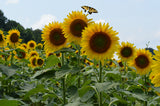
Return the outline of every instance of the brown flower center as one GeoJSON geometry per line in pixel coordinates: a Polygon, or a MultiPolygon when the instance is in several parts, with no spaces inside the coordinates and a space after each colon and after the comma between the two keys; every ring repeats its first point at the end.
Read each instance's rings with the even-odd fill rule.
{"type": "Polygon", "coordinates": [[[19,36],[18,37],[17,33],[13,33],[10,37],[11,42],[15,43],[18,42],[19,36]]]}
{"type": "Polygon", "coordinates": [[[91,38],[89,42],[91,49],[95,52],[100,53],[104,53],[105,52],[110,48],[111,44],[111,39],[110,38],[106,33],[102,32],[96,32],[91,38]]]}
{"type": "Polygon", "coordinates": [[[73,35],[77,37],[81,37],[82,35],[82,30],[87,26],[86,22],[80,19],[76,19],[71,23],[70,28],[70,30],[73,35]]]}
{"type": "Polygon", "coordinates": [[[123,63],[121,62],[118,63],[120,67],[123,67],[123,63]]]}
{"type": "Polygon", "coordinates": [[[26,54],[26,53],[22,51],[18,51],[18,58],[22,59],[25,58],[26,54]]]}
{"type": "Polygon", "coordinates": [[[33,58],[32,61],[32,65],[35,66],[36,66],[36,58],[33,58]]]}
{"type": "Polygon", "coordinates": [[[35,47],[34,43],[30,43],[29,45],[31,48],[35,47]]]}
{"type": "Polygon", "coordinates": [[[32,52],[31,57],[33,56],[37,56],[37,53],[33,53],[32,52]]]}
{"type": "Polygon", "coordinates": [[[41,59],[38,59],[37,62],[38,65],[41,65],[45,62],[41,59]]]}
{"type": "Polygon", "coordinates": [[[60,53],[56,53],[56,56],[59,57],[60,57],[60,53]]]}
{"type": "Polygon", "coordinates": [[[144,55],[140,55],[134,60],[136,61],[136,65],[140,68],[142,68],[142,69],[147,67],[149,65],[149,61],[147,57],[144,55]]]}
{"type": "Polygon", "coordinates": [[[120,51],[122,52],[120,52],[123,57],[130,57],[132,54],[132,49],[129,47],[125,47],[120,51]]]}
{"type": "Polygon", "coordinates": [[[48,56],[54,55],[53,54],[53,53],[49,53],[48,56]]]}
{"type": "Polygon", "coordinates": [[[4,40],[2,34],[0,34],[0,42],[2,42],[4,40]]]}
{"type": "Polygon", "coordinates": [[[50,33],[49,38],[51,43],[57,46],[64,44],[64,43],[66,39],[64,36],[63,32],[62,34],[62,29],[58,28],[53,29],[50,33]]]}

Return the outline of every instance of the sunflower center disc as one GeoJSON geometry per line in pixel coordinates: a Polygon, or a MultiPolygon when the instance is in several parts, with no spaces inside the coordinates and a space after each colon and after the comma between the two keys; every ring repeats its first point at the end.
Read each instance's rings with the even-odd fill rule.
{"type": "Polygon", "coordinates": [[[91,38],[89,44],[90,42],[90,46],[92,50],[98,53],[102,53],[107,51],[110,47],[111,43],[111,39],[110,38],[106,33],[102,32],[96,32],[91,38]]]}
{"type": "Polygon", "coordinates": [[[70,26],[70,30],[73,35],[77,37],[81,37],[82,35],[82,31],[87,25],[85,21],[84,23],[84,21],[80,19],[77,19],[73,21],[70,26]]]}
{"type": "Polygon", "coordinates": [[[121,55],[124,57],[130,57],[132,54],[132,49],[129,47],[124,47],[121,51],[121,55]]]}
{"type": "Polygon", "coordinates": [[[22,59],[25,58],[26,53],[21,51],[19,51],[18,58],[22,59]]]}
{"type": "Polygon", "coordinates": [[[144,68],[148,66],[149,65],[149,61],[147,57],[143,55],[138,56],[135,60],[136,61],[136,65],[141,68],[144,68]]]}
{"type": "Polygon", "coordinates": [[[64,44],[64,43],[66,39],[64,36],[63,32],[62,34],[62,29],[58,28],[56,28],[51,31],[49,36],[50,40],[51,43],[58,46],[62,44],[64,44]]]}
{"type": "Polygon", "coordinates": [[[35,57],[32,61],[32,65],[35,66],[36,66],[36,59],[35,57]]]}
{"type": "Polygon", "coordinates": [[[34,47],[34,43],[30,43],[30,47],[34,47]]]}
{"type": "Polygon", "coordinates": [[[18,42],[18,35],[15,33],[13,33],[10,38],[11,42],[15,43],[18,42]]]}
{"type": "Polygon", "coordinates": [[[42,65],[43,64],[43,60],[42,59],[38,59],[37,62],[38,65],[42,65]]]}
{"type": "Polygon", "coordinates": [[[37,54],[36,53],[32,53],[31,56],[32,57],[33,56],[37,56],[37,54]]]}
{"type": "Polygon", "coordinates": [[[3,41],[3,38],[1,33],[0,36],[0,42],[3,41]]]}

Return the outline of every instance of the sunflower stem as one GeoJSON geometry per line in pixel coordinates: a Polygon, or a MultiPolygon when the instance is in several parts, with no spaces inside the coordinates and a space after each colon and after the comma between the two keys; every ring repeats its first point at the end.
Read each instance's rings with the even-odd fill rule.
{"type": "MultiPolygon", "coordinates": [[[[147,95],[147,90],[145,86],[146,84],[147,77],[148,76],[144,75],[144,83],[145,95],[147,95]]],[[[147,101],[144,101],[144,106],[147,106],[147,101]]]]}
{"type": "MultiPolygon", "coordinates": [[[[78,66],[77,65],[79,71],[80,69],[80,45],[77,45],[78,51],[78,55],[77,64],[78,66]]],[[[81,84],[80,81],[80,72],[78,72],[78,77],[79,75],[78,80],[78,87],[79,89],[81,84]]]]}
{"type": "MultiPolygon", "coordinates": [[[[102,64],[100,60],[99,62],[99,83],[102,83],[102,70],[103,72],[102,68],[102,64]]],[[[99,106],[102,106],[102,95],[103,95],[101,91],[99,94],[99,106]]]]}
{"type": "MultiPolygon", "coordinates": [[[[65,76],[63,76],[62,79],[63,92],[63,105],[67,104],[66,103],[66,97],[65,99],[66,95],[66,91],[65,93],[66,90],[66,88],[65,84],[66,86],[65,81],[65,76]]],[[[62,53],[62,66],[64,66],[64,53],[62,53]]]]}

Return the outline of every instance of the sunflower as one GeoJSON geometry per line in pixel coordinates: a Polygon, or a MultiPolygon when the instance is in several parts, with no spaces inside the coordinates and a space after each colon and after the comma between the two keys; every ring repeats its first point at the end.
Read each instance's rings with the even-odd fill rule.
{"type": "Polygon", "coordinates": [[[17,49],[19,49],[14,52],[15,54],[15,58],[20,60],[21,59],[27,59],[27,56],[28,58],[27,52],[25,48],[21,46],[18,46],[17,49]]]}
{"type": "Polygon", "coordinates": [[[87,56],[91,59],[101,60],[101,62],[105,61],[103,60],[107,58],[112,58],[115,51],[116,51],[119,44],[119,37],[115,36],[119,33],[117,32],[112,30],[112,27],[109,27],[109,24],[105,24],[104,22],[103,26],[101,23],[97,24],[99,23],[95,23],[91,25],[86,28],[82,33],[82,42],[81,40],[82,51],[85,51],[87,56]]]}
{"type": "Polygon", "coordinates": [[[25,48],[26,50],[27,48],[27,44],[26,43],[22,43],[21,46],[25,48]]]}
{"type": "Polygon", "coordinates": [[[155,87],[160,87],[160,82],[159,84],[160,80],[160,73],[156,74],[155,76],[151,81],[151,83],[153,83],[155,87]]]}
{"type": "Polygon", "coordinates": [[[128,42],[127,43],[123,42],[122,41],[121,46],[119,44],[117,55],[119,56],[117,57],[123,60],[121,61],[127,61],[131,60],[135,57],[136,53],[136,47],[134,46],[135,45],[128,42]]]}
{"type": "Polygon", "coordinates": [[[39,55],[37,51],[30,51],[29,56],[29,58],[35,56],[37,56],[38,58],[39,55]]]}
{"type": "Polygon", "coordinates": [[[6,40],[7,40],[7,44],[8,42],[11,47],[15,47],[19,45],[22,40],[21,38],[20,40],[20,32],[16,29],[12,29],[8,31],[8,34],[6,40]]]}
{"type": "Polygon", "coordinates": [[[30,64],[27,65],[33,68],[37,67],[37,56],[34,56],[29,59],[30,63],[30,64]]]}
{"type": "Polygon", "coordinates": [[[138,49],[136,55],[135,59],[129,64],[133,66],[136,68],[137,72],[137,74],[144,75],[149,73],[151,69],[151,66],[153,61],[151,57],[151,53],[147,50],[143,49],[138,49]]]}
{"type": "Polygon", "coordinates": [[[36,47],[37,49],[42,50],[43,46],[43,44],[42,43],[38,43],[36,47]]]}
{"type": "Polygon", "coordinates": [[[73,42],[72,41],[76,44],[80,44],[82,36],[82,32],[84,29],[86,27],[93,22],[90,21],[93,19],[88,19],[86,14],[83,14],[82,11],[72,11],[72,13],[69,13],[69,16],[68,14],[66,19],[65,17],[63,24],[63,28],[65,36],[68,40],[69,42],[73,42]]]}
{"type": "Polygon", "coordinates": [[[6,51],[10,50],[8,47],[3,50],[5,51],[1,50],[0,50],[2,53],[6,53],[6,55],[4,54],[1,55],[2,59],[6,60],[4,59],[9,60],[10,60],[11,54],[11,53],[6,51]]]}
{"type": "Polygon", "coordinates": [[[40,57],[38,57],[37,60],[37,66],[42,67],[44,63],[44,59],[43,59],[40,57]]]}
{"type": "Polygon", "coordinates": [[[49,23],[49,25],[46,25],[43,29],[41,37],[42,35],[42,41],[44,41],[45,49],[46,51],[46,49],[51,52],[54,52],[66,46],[67,42],[67,39],[65,38],[63,33],[62,32],[62,23],[56,22],[51,22],[53,23],[49,23]]]}
{"type": "Polygon", "coordinates": [[[32,40],[31,40],[27,42],[27,48],[32,50],[35,49],[36,45],[36,42],[32,40]]]}
{"type": "Polygon", "coordinates": [[[47,58],[52,55],[53,55],[55,54],[51,52],[47,52],[46,54],[46,58],[47,58]]]}
{"type": "Polygon", "coordinates": [[[5,36],[4,35],[2,30],[0,30],[0,47],[2,47],[6,46],[5,36]]]}

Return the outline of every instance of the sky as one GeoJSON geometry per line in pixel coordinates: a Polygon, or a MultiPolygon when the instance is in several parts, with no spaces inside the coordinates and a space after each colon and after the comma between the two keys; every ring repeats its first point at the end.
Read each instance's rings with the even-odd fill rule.
{"type": "Polygon", "coordinates": [[[160,12],[159,14],[160,8],[160,0],[0,0],[0,9],[4,12],[4,16],[11,20],[14,20],[18,22],[23,26],[26,28],[38,29],[37,28],[41,29],[50,22],[55,21],[63,22],[64,18],[67,18],[67,15],[72,11],[80,11],[82,10],[81,6],[87,5],[93,7],[98,10],[98,13],[93,13],[92,15],[88,15],[88,18],[92,18],[95,22],[109,23],[109,25],[113,27],[113,30],[115,30],[120,33],[118,35],[120,39],[120,42],[124,41],[126,42],[127,41],[134,44],[137,48],[145,48],[147,43],[148,45],[154,49],[158,49],[155,47],[160,44],[160,12]]]}

